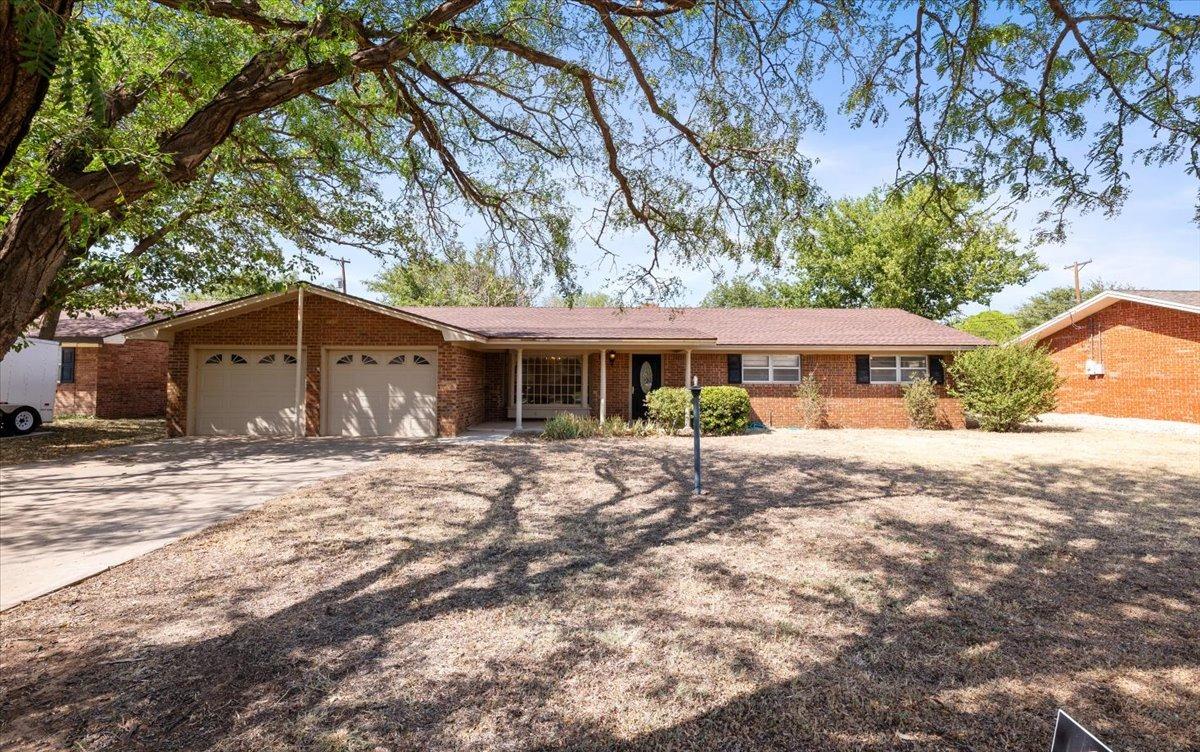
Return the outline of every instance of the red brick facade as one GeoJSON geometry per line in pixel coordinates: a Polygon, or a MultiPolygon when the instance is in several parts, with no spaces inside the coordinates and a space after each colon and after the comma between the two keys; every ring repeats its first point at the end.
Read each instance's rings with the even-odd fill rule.
{"type": "MultiPolygon", "coordinates": [[[[803,374],[815,373],[826,399],[825,426],[832,428],[906,428],[909,424],[899,385],[856,383],[855,354],[801,354],[803,374]]],[[[803,423],[795,384],[742,384],[750,396],[752,419],[772,427],[795,427],[803,423]]],[[[607,370],[607,414],[629,419],[630,413],[630,353],[616,353],[607,370]]],[[[720,353],[692,353],[692,372],[705,386],[728,385],[728,355],[720,353]]],[[[663,354],[663,381],[665,386],[685,386],[686,356],[682,353],[668,352],[663,354]]],[[[960,429],[964,424],[964,418],[957,400],[947,397],[944,389],[939,388],[943,425],[960,429]]],[[[591,411],[595,416],[599,411],[599,383],[598,354],[593,354],[589,361],[591,411]]]]}
{"type": "Polygon", "coordinates": [[[93,416],[101,418],[136,418],[161,416],[165,412],[168,345],[162,342],[138,340],[129,340],[124,343],[74,347],[76,357],[74,382],[60,383],[57,388],[55,410],[59,415],[72,414],[93,416]]]}
{"type": "MultiPolygon", "coordinates": [[[[323,348],[353,348],[427,347],[438,349],[437,417],[439,435],[452,436],[479,422],[505,419],[512,386],[512,355],[505,351],[484,351],[445,341],[440,331],[319,295],[306,296],[303,337],[306,384],[306,429],[308,436],[321,433],[323,348]]],[[[295,347],[296,303],[291,300],[178,331],[169,350],[166,396],[169,433],[179,436],[188,430],[188,385],[191,351],[198,346],[295,347]]],[[[898,386],[856,384],[854,354],[802,354],[803,372],[816,374],[827,396],[826,426],[835,427],[906,427],[908,423],[898,386]]],[[[795,426],[802,422],[795,384],[748,384],[754,419],[770,426],[795,426]]],[[[609,359],[607,370],[607,415],[628,419],[631,412],[630,352],[618,352],[609,359]]],[[[704,385],[726,385],[728,376],[726,353],[693,353],[692,370],[704,385]]],[[[686,356],[680,351],[662,352],[664,385],[681,386],[685,384],[686,356]]],[[[587,355],[587,389],[592,414],[599,414],[599,351],[587,355]]],[[[962,415],[955,400],[942,399],[946,425],[962,426],[962,415]]]]}
{"type": "Polygon", "coordinates": [[[1058,393],[1058,412],[1196,422],[1200,423],[1200,314],[1129,301],[1119,301],[1041,340],[1040,344],[1048,349],[1065,381],[1058,393]],[[1101,376],[1087,376],[1084,365],[1089,358],[1103,364],[1106,372],[1101,376]]]}

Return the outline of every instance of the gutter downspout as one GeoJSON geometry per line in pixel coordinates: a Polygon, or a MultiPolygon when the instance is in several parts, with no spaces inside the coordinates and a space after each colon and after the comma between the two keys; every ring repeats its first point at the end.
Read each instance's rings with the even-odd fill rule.
{"type": "Polygon", "coordinates": [[[306,365],[303,358],[302,344],[303,338],[304,286],[302,282],[298,285],[297,308],[296,353],[297,368],[295,386],[296,421],[295,434],[297,438],[303,438],[305,434],[305,393],[304,384],[306,365]]]}
{"type": "Polygon", "coordinates": [[[599,419],[602,424],[606,420],[607,400],[607,370],[606,366],[607,356],[607,350],[603,348],[600,352],[599,411],[599,419]]]}

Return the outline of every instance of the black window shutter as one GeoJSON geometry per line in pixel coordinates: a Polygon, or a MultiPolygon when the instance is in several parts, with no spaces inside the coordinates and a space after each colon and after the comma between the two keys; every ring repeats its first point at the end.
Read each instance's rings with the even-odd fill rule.
{"type": "Polygon", "coordinates": [[[741,354],[729,354],[727,357],[727,364],[728,376],[727,380],[729,384],[738,384],[742,383],[741,363],[741,354]]]}
{"type": "Polygon", "coordinates": [[[856,367],[856,383],[863,384],[871,384],[870,359],[870,355],[855,355],[856,367]]]}
{"type": "Polygon", "coordinates": [[[941,385],[945,383],[945,377],[943,361],[941,356],[937,355],[928,355],[929,367],[929,378],[935,383],[941,385]]]}

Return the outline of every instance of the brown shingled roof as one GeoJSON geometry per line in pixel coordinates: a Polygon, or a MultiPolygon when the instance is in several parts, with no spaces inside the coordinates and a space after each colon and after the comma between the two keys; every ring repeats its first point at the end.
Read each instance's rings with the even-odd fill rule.
{"type": "Polygon", "coordinates": [[[152,314],[143,309],[132,308],[106,313],[95,311],[82,312],[74,316],[63,315],[57,325],[55,339],[64,341],[97,340],[135,326],[139,326],[152,321],[190,312],[213,305],[216,301],[202,300],[184,302],[177,310],[157,311],[152,314]]]}
{"type": "Polygon", "coordinates": [[[1132,295],[1160,300],[1165,302],[1196,306],[1200,306],[1200,290],[1129,290],[1124,291],[1132,295]]]}
{"type": "Polygon", "coordinates": [[[899,309],[668,308],[652,307],[622,309],[606,308],[434,307],[403,307],[402,311],[493,338],[506,339],[714,339],[714,346],[839,346],[972,347],[991,344],[977,337],[899,309]]]}

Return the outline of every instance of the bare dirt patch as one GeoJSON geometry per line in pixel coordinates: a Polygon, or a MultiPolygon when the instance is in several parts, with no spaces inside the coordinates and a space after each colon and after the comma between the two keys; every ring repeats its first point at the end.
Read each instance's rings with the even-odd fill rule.
{"type": "Polygon", "coordinates": [[[44,460],[55,460],[92,452],[104,448],[158,440],[166,437],[165,421],[161,418],[143,419],[101,419],[86,417],[60,417],[42,427],[37,433],[22,437],[0,438],[0,466],[9,466],[44,460]]]}
{"type": "Polygon", "coordinates": [[[1014,750],[1047,748],[1055,709],[1065,707],[1120,750],[1189,750],[1200,746],[1200,445],[1187,439],[1051,430],[1003,437],[972,432],[825,431],[705,440],[708,497],[691,496],[688,438],[415,447],[370,470],[313,487],[80,584],[4,613],[0,745],[7,749],[155,750],[602,749],[1014,750]]]}

